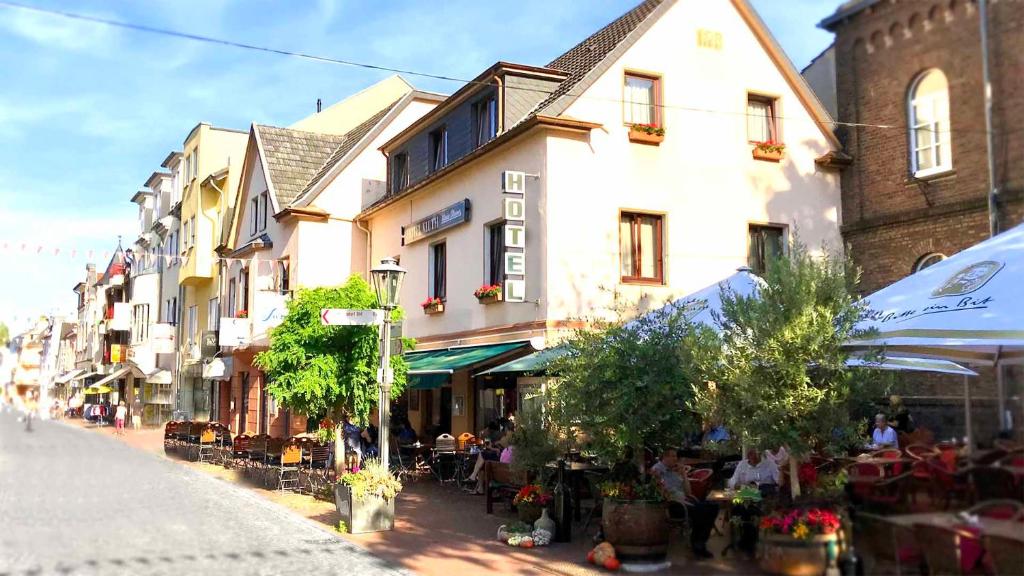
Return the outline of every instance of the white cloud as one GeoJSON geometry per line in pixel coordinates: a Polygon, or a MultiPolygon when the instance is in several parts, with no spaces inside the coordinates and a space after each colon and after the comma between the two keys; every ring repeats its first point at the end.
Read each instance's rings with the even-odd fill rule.
{"type": "Polygon", "coordinates": [[[117,30],[103,24],[70,19],[60,16],[18,9],[7,9],[11,16],[3,19],[4,26],[15,34],[40,45],[73,51],[107,51],[117,39],[117,30]]]}

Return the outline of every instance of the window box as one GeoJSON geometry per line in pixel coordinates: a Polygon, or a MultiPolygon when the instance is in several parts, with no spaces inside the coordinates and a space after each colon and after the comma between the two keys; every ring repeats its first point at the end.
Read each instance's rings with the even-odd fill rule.
{"type": "Polygon", "coordinates": [[[444,302],[439,298],[429,298],[421,304],[424,314],[429,315],[439,314],[444,312],[444,302]]]}
{"type": "Polygon", "coordinates": [[[630,126],[629,135],[629,141],[635,143],[658,146],[664,139],[665,129],[652,125],[634,124],[630,126]]]}
{"type": "Polygon", "coordinates": [[[784,144],[769,141],[767,142],[755,142],[752,151],[752,157],[756,160],[775,162],[780,162],[784,156],[785,148],[784,144]]]}
{"type": "Polygon", "coordinates": [[[496,303],[502,301],[502,290],[500,285],[494,284],[496,285],[486,285],[482,286],[475,291],[474,295],[477,299],[479,304],[486,305],[496,303]]]}

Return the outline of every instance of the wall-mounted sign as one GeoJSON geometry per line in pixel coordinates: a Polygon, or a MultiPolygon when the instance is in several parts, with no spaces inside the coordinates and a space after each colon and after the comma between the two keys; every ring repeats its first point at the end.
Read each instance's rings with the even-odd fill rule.
{"type": "Polygon", "coordinates": [[[201,354],[203,358],[213,358],[219,351],[219,345],[218,332],[210,330],[208,331],[203,331],[202,335],[201,354]]]}
{"type": "Polygon", "coordinates": [[[470,199],[464,199],[424,218],[411,225],[402,227],[402,245],[407,245],[419,240],[455,226],[470,221],[470,199]]]}
{"type": "Polygon", "coordinates": [[[219,340],[221,345],[229,347],[238,347],[246,345],[251,341],[251,324],[249,318],[220,318],[219,340]]]}
{"type": "Polygon", "coordinates": [[[723,36],[721,32],[705,29],[697,29],[697,43],[700,48],[715,50],[722,50],[723,44],[723,36]]]}
{"type": "Polygon", "coordinates": [[[383,323],[383,311],[372,309],[332,309],[326,308],[321,310],[321,317],[322,325],[329,326],[375,325],[379,325],[383,323]]]}
{"type": "Polygon", "coordinates": [[[506,171],[502,173],[503,210],[504,224],[504,275],[503,300],[507,302],[524,302],[526,298],[526,219],[525,188],[526,176],[525,172],[506,171]]]}

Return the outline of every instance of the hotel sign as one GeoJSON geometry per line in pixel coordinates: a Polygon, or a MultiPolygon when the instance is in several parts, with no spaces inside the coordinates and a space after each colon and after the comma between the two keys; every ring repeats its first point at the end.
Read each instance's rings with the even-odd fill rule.
{"type": "Polygon", "coordinates": [[[455,226],[470,221],[470,199],[464,199],[422,219],[409,226],[402,226],[402,245],[407,245],[419,240],[455,226]]]}
{"type": "Polygon", "coordinates": [[[526,221],[525,187],[526,177],[525,172],[506,171],[502,173],[503,215],[505,220],[504,231],[504,275],[503,300],[507,302],[524,302],[526,298],[526,221]]]}

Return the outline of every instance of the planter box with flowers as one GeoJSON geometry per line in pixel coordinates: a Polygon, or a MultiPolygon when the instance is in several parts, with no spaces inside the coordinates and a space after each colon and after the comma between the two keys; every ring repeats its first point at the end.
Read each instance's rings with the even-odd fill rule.
{"type": "Polygon", "coordinates": [[[236,313],[235,318],[244,319],[248,318],[248,314],[247,310],[241,309],[243,310],[238,310],[236,313]]]}
{"type": "Polygon", "coordinates": [[[541,486],[536,484],[529,484],[520,489],[512,501],[517,510],[520,521],[531,525],[538,521],[542,516],[546,516],[547,508],[553,501],[552,495],[541,486]]]}
{"type": "Polygon", "coordinates": [[[762,519],[761,524],[762,536],[761,541],[762,551],[759,562],[761,569],[768,573],[792,576],[807,576],[823,574],[829,566],[836,562],[838,551],[838,535],[841,524],[839,516],[831,510],[817,508],[783,510],[762,519]]]}
{"type": "Polygon", "coordinates": [[[444,311],[444,303],[439,297],[428,297],[421,305],[425,314],[429,315],[443,313],[444,311]]]}
{"type": "Polygon", "coordinates": [[[483,285],[474,292],[474,296],[478,299],[478,303],[486,305],[502,301],[502,289],[500,285],[483,285]]]}
{"type": "Polygon", "coordinates": [[[767,141],[763,142],[755,142],[752,154],[754,159],[774,162],[778,162],[783,158],[785,149],[785,144],[773,141],[767,141]]]}
{"type": "Polygon", "coordinates": [[[630,142],[652,145],[658,146],[664,139],[665,128],[652,124],[633,124],[630,126],[629,137],[630,142]]]}

